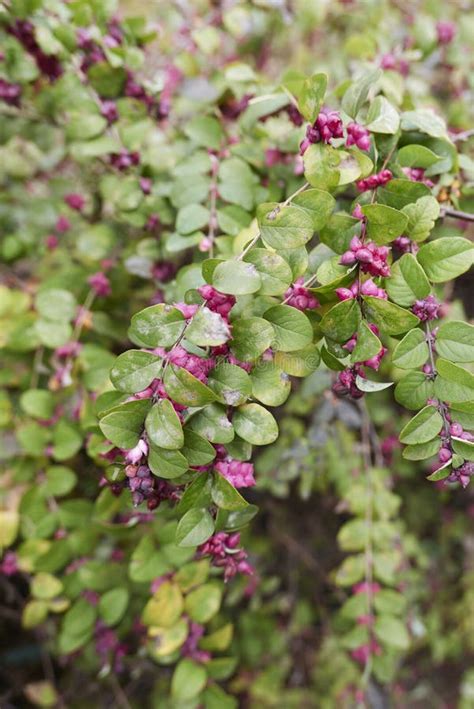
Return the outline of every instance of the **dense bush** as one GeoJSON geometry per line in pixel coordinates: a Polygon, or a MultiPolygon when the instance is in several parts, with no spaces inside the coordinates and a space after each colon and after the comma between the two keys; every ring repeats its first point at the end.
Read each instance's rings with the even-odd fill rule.
{"type": "Polygon", "coordinates": [[[1,421],[3,473],[0,519],[5,669],[4,705],[75,706],[234,707],[472,706],[474,693],[472,613],[474,609],[472,520],[474,345],[466,277],[474,252],[471,241],[473,161],[468,157],[470,88],[468,50],[474,22],[457,4],[428,3],[412,14],[408,3],[160,3],[155,17],[119,16],[114,1],[10,0],[0,12],[0,144],[2,285],[0,289],[2,368],[1,421]]]}

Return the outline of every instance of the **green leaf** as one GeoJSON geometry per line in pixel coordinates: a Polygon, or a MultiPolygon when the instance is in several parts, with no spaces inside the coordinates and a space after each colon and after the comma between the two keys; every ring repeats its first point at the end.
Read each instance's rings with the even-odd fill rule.
{"type": "Polygon", "coordinates": [[[152,473],[157,476],[166,479],[172,479],[180,477],[186,473],[188,469],[188,461],[183,452],[176,450],[169,450],[151,445],[149,449],[148,458],[148,464],[152,473]]]}
{"type": "Polygon", "coordinates": [[[334,341],[340,343],[345,343],[353,334],[357,330],[361,317],[361,311],[358,303],[356,299],[349,299],[336,304],[323,317],[320,324],[321,329],[325,336],[334,341]]]}
{"type": "Polygon", "coordinates": [[[153,644],[149,646],[148,650],[151,656],[159,662],[165,661],[167,657],[176,652],[184,643],[189,633],[189,624],[185,618],[181,618],[178,622],[169,628],[164,628],[156,626],[149,628],[148,635],[153,638],[153,644]]]}
{"type": "Polygon", "coordinates": [[[243,440],[247,441],[253,445],[266,445],[275,441],[278,436],[278,427],[273,415],[263,407],[258,404],[251,403],[238,407],[234,414],[232,421],[235,431],[243,440]]]}
{"type": "Polygon", "coordinates": [[[339,150],[340,159],[339,168],[339,177],[338,186],[347,185],[362,177],[369,175],[373,170],[374,165],[366,153],[360,151],[355,147],[351,147],[346,151],[339,150]]]}
{"type": "Polygon", "coordinates": [[[408,218],[408,222],[404,233],[413,240],[419,242],[423,241],[427,238],[434,227],[435,223],[439,216],[440,212],[440,207],[438,202],[433,196],[420,197],[414,204],[409,204],[403,207],[403,212],[408,218]]]}
{"type": "Polygon", "coordinates": [[[351,363],[362,362],[367,360],[375,356],[380,352],[382,345],[379,339],[372,331],[366,321],[362,320],[357,330],[357,342],[355,347],[351,354],[351,363]]]}
{"type": "Polygon", "coordinates": [[[221,405],[211,404],[190,419],[190,425],[192,429],[204,437],[212,443],[219,443],[226,444],[233,440],[234,436],[234,430],[233,426],[227,417],[225,408],[221,405]]]}
{"type": "Polygon", "coordinates": [[[441,441],[439,437],[436,437],[426,443],[409,445],[404,448],[402,454],[405,459],[416,461],[420,460],[424,460],[437,454],[441,445],[441,441]]]}
{"type": "Polygon", "coordinates": [[[280,351],[276,352],[274,358],[274,363],[284,372],[289,375],[299,377],[306,377],[318,368],[321,358],[319,350],[316,345],[312,344],[300,350],[289,353],[285,353],[280,351]]]}
{"type": "Polygon", "coordinates": [[[340,172],[339,167],[341,160],[341,153],[332,146],[321,143],[317,143],[309,146],[305,151],[303,157],[305,179],[314,187],[319,188],[324,190],[337,187],[340,180],[340,172]]]}
{"type": "Polygon", "coordinates": [[[298,107],[300,112],[309,123],[314,123],[319,114],[319,112],[327,87],[328,76],[322,72],[314,75],[304,81],[300,89],[298,99],[298,107]]]}
{"type": "Polygon", "coordinates": [[[453,362],[474,362],[474,326],[470,324],[460,321],[450,321],[441,324],[436,333],[436,350],[439,356],[453,362]]]}
{"type": "Polygon", "coordinates": [[[22,613],[21,624],[23,628],[28,629],[34,628],[44,622],[48,615],[49,605],[47,602],[36,600],[32,600],[27,602],[23,609],[22,613]]]}
{"type": "Polygon", "coordinates": [[[199,204],[187,204],[187,205],[179,209],[176,219],[176,228],[179,233],[183,235],[191,234],[203,228],[208,224],[210,216],[209,209],[199,204]]]}
{"type": "Polygon", "coordinates": [[[210,387],[204,384],[185,369],[174,365],[171,365],[166,368],[163,379],[165,390],[172,400],[182,405],[190,407],[204,406],[216,400],[216,396],[210,387]]]}
{"type": "Polygon", "coordinates": [[[352,238],[359,231],[359,221],[349,215],[341,213],[336,213],[331,216],[328,222],[321,231],[320,235],[320,240],[338,254],[342,254],[349,248],[349,244],[352,238]]]}
{"type": "Polygon", "coordinates": [[[215,458],[216,452],[215,448],[210,444],[208,440],[194,431],[193,431],[188,428],[184,428],[184,445],[182,449],[182,453],[187,460],[190,466],[201,466],[206,465],[212,461],[215,458]]]}
{"type": "Polygon", "coordinates": [[[391,266],[391,275],[386,281],[386,289],[388,294],[391,299],[401,306],[410,306],[418,299],[423,299],[427,297],[431,291],[431,287],[429,282],[423,269],[412,254],[406,253],[391,266]]]}
{"type": "Polygon", "coordinates": [[[368,380],[364,378],[357,374],[356,379],[356,385],[359,390],[364,392],[371,393],[381,391],[393,385],[393,382],[376,382],[368,380]]]}
{"type": "Polygon", "coordinates": [[[439,358],[436,362],[436,367],[438,375],[435,380],[435,393],[438,398],[449,403],[466,403],[474,400],[474,375],[462,367],[447,360],[439,358]]]}
{"type": "Polygon", "coordinates": [[[367,318],[373,319],[383,332],[390,335],[394,335],[401,334],[414,327],[419,323],[419,319],[410,312],[394,304],[382,299],[371,296],[363,296],[367,318]]]}
{"type": "Polygon", "coordinates": [[[128,449],[132,448],[137,444],[142,432],[146,415],[152,403],[147,400],[139,400],[124,403],[120,405],[107,414],[100,420],[99,425],[105,437],[118,447],[128,449]]]}
{"type": "Polygon", "coordinates": [[[411,371],[399,381],[395,388],[394,395],[396,401],[403,406],[411,410],[416,410],[426,405],[427,401],[434,396],[434,382],[428,378],[423,372],[411,371]]]}
{"type": "Polygon", "coordinates": [[[380,69],[365,73],[360,77],[351,83],[351,84],[344,94],[341,104],[343,110],[347,115],[355,120],[359,111],[367,99],[370,90],[378,80],[382,74],[380,69]]]}
{"type": "Polygon", "coordinates": [[[99,615],[108,626],[116,625],[122,618],[126,611],[129,600],[129,593],[127,589],[123,587],[119,587],[110,590],[103,595],[100,600],[98,609],[99,615]]]}
{"type": "Polygon", "coordinates": [[[149,352],[133,349],[119,355],[110,373],[110,380],[119,391],[130,393],[136,393],[145,390],[153,380],[159,376],[163,362],[161,358],[149,352]]]}
{"type": "Polygon", "coordinates": [[[469,441],[458,438],[453,436],[451,439],[454,452],[461,456],[465,460],[470,461],[474,461],[474,442],[469,441]]]}
{"type": "Polygon", "coordinates": [[[54,459],[58,461],[66,460],[74,456],[81,448],[83,443],[83,439],[76,426],[63,418],[56,425],[53,431],[53,449],[52,454],[54,459]]]}
{"type": "Polygon", "coordinates": [[[200,347],[218,346],[225,343],[230,337],[230,330],[228,324],[220,314],[212,311],[208,308],[204,306],[199,309],[193,317],[186,330],[186,340],[200,347]]]}
{"type": "Polygon", "coordinates": [[[372,132],[376,133],[393,135],[398,131],[400,124],[400,118],[398,112],[392,104],[384,96],[377,96],[370,106],[366,120],[366,127],[372,132]]]}
{"type": "Polygon", "coordinates": [[[412,144],[403,147],[399,150],[397,156],[399,164],[403,167],[416,167],[426,169],[440,160],[440,157],[433,152],[433,151],[422,145],[412,144]]]}
{"type": "Polygon", "coordinates": [[[202,473],[198,473],[186,488],[181,498],[177,508],[178,513],[182,515],[192,508],[201,508],[209,506],[212,501],[211,494],[210,494],[212,483],[212,476],[206,472],[202,473]]]}
{"type": "Polygon", "coordinates": [[[131,324],[128,335],[132,341],[140,346],[147,347],[172,347],[182,334],[186,323],[183,315],[178,309],[169,305],[161,304],[153,305],[140,311],[133,316],[131,320],[131,324]]]}
{"type": "Polygon", "coordinates": [[[92,86],[102,98],[116,98],[121,94],[126,80],[126,73],[124,67],[114,67],[105,61],[101,61],[93,64],[87,73],[88,78],[92,86]]]}
{"type": "Polygon", "coordinates": [[[162,583],[145,606],[142,615],[142,620],[143,624],[149,626],[170,627],[174,625],[180,617],[182,613],[184,605],[184,600],[180,589],[178,585],[168,580],[162,583]]]}
{"type": "Polygon", "coordinates": [[[374,633],[383,645],[393,647],[399,650],[407,650],[410,645],[410,641],[408,633],[405,626],[401,620],[395,617],[388,615],[379,615],[376,619],[374,625],[374,633]]]}
{"type": "Polygon", "coordinates": [[[266,406],[279,406],[285,402],[289,395],[291,390],[291,383],[287,374],[284,372],[272,362],[260,362],[252,371],[250,376],[251,384],[251,392],[254,397],[266,406]]]}
{"type": "Polygon", "coordinates": [[[452,461],[450,459],[449,461],[436,470],[425,479],[435,482],[442,480],[446,478],[450,475],[451,471],[451,465],[452,461]]]}
{"type": "Polygon", "coordinates": [[[176,450],[181,448],[184,442],[184,437],[180,420],[171,402],[167,399],[162,399],[153,405],[146,417],[145,424],[146,431],[149,439],[154,445],[167,450],[176,450]]]}
{"type": "Polygon", "coordinates": [[[131,580],[140,583],[151,581],[159,575],[170,571],[170,566],[161,553],[157,551],[151,536],[143,536],[132,554],[129,566],[128,573],[131,580]]]}
{"type": "Polygon", "coordinates": [[[430,189],[422,183],[413,181],[406,179],[392,179],[389,183],[377,190],[379,202],[383,203],[400,210],[407,205],[412,203],[422,197],[431,195],[430,189]]]}
{"type": "Polygon", "coordinates": [[[172,677],[171,688],[171,695],[175,701],[184,702],[188,702],[198,696],[205,686],[207,679],[207,673],[204,665],[198,663],[192,660],[185,658],[178,663],[172,677]]]}
{"type": "Polygon", "coordinates": [[[406,131],[419,131],[427,134],[433,137],[445,137],[447,134],[445,123],[439,116],[429,109],[418,109],[413,111],[407,111],[402,114],[402,129],[406,131]]]}
{"type": "Polygon", "coordinates": [[[222,599],[222,590],[216,583],[207,583],[196,589],[189,592],[185,601],[185,610],[188,615],[193,621],[201,624],[208,623],[218,612],[220,608],[222,599]]]}
{"type": "Polygon", "coordinates": [[[30,586],[31,593],[36,599],[45,600],[49,600],[59,595],[63,589],[63,583],[57,578],[49,573],[41,572],[34,576],[31,582],[31,588],[30,586]]]}
{"type": "Polygon", "coordinates": [[[107,120],[98,113],[94,114],[87,114],[83,112],[79,112],[70,114],[68,122],[66,126],[66,135],[69,140],[86,140],[100,136],[107,126],[107,120]]]}
{"type": "Polygon", "coordinates": [[[215,473],[211,494],[213,502],[220,508],[227,510],[238,510],[247,507],[248,503],[236,489],[224,476],[219,473],[215,473]]]}
{"type": "Polygon", "coordinates": [[[22,393],[20,400],[21,409],[30,416],[40,419],[49,419],[53,415],[55,407],[55,399],[53,395],[50,391],[37,389],[30,389],[22,393]]]}
{"type": "Polygon", "coordinates": [[[261,285],[258,291],[259,295],[281,295],[286,291],[292,281],[292,272],[290,267],[286,261],[278,254],[263,248],[253,248],[244,256],[244,261],[254,265],[260,277],[261,285]]]}
{"type": "Polygon", "coordinates": [[[218,190],[221,198],[232,204],[236,204],[247,210],[251,210],[254,204],[255,194],[255,187],[258,179],[244,160],[236,157],[231,158],[220,161],[218,190]]]}
{"type": "Polygon", "coordinates": [[[216,289],[222,293],[237,295],[245,295],[257,292],[261,286],[261,279],[257,270],[253,264],[241,261],[230,260],[218,264],[213,273],[212,280],[212,284],[216,289]]]}
{"type": "Polygon", "coordinates": [[[247,372],[238,366],[227,363],[223,363],[218,365],[210,372],[208,384],[223,402],[231,406],[237,406],[246,402],[252,393],[252,382],[247,372]]]}
{"type": "Polygon", "coordinates": [[[277,305],[266,310],[263,316],[266,320],[272,324],[275,332],[275,337],[271,345],[273,349],[287,352],[301,349],[312,342],[313,334],[313,330],[310,321],[304,313],[288,305],[277,305]]]}
{"type": "Polygon", "coordinates": [[[422,246],[416,257],[423,267],[428,277],[432,282],[437,283],[444,282],[455,278],[470,269],[472,265],[474,256],[474,245],[469,241],[461,237],[443,237],[422,246]]]}
{"type": "Polygon", "coordinates": [[[311,217],[314,231],[318,231],[326,225],[332,213],[336,203],[334,197],[327,191],[316,189],[307,189],[292,199],[292,204],[297,206],[302,209],[311,217]]]}
{"type": "Polygon", "coordinates": [[[69,321],[73,319],[76,313],[77,303],[73,294],[66,290],[58,289],[45,289],[38,293],[35,300],[35,306],[38,313],[44,318],[51,321],[69,321]]]}
{"type": "Polygon", "coordinates": [[[363,214],[367,217],[367,233],[368,237],[380,245],[389,243],[399,236],[404,232],[408,222],[408,217],[402,212],[391,207],[381,204],[369,204],[362,207],[363,214]]]}
{"type": "Polygon", "coordinates": [[[271,345],[275,336],[275,331],[271,324],[262,318],[256,317],[238,319],[232,323],[232,332],[233,338],[231,342],[231,350],[238,359],[244,361],[253,361],[258,359],[271,345]]]}
{"type": "Polygon", "coordinates": [[[185,124],[184,133],[197,145],[202,146],[208,149],[217,150],[220,148],[224,135],[220,124],[215,118],[204,116],[196,116],[185,124]]]}
{"type": "Polygon", "coordinates": [[[176,543],[182,547],[194,547],[204,543],[214,533],[214,520],[206,509],[194,508],[187,511],[178,524],[176,532],[176,543]]]}
{"type": "Polygon", "coordinates": [[[427,362],[429,354],[428,346],[426,342],[426,337],[422,330],[418,329],[414,329],[409,331],[397,345],[392,356],[392,361],[394,365],[402,369],[415,369],[420,367],[427,362]]]}
{"type": "Polygon", "coordinates": [[[443,424],[443,419],[436,409],[432,406],[426,406],[409,421],[402,430],[400,434],[400,441],[405,444],[419,444],[428,442],[441,431],[443,424]]]}
{"type": "Polygon", "coordinates": [[[312,237],[314,232],[312,219],[306,211],[293,206],[280,207],[277,202],[260,204],[257,210],[257,218],[262,239],[269,246],[277,250],[282,249],[288,249],[300,247],[309,241],[312,237]]]}
{"type": "Polygon", "coordinates": [[[44,494],[48,496],[58,496],[67,495],[74,488],[77,481],[77,476],[70,468],[58,465],[47,468],[46,473],[46,480],[43,485],[44,494]]]}

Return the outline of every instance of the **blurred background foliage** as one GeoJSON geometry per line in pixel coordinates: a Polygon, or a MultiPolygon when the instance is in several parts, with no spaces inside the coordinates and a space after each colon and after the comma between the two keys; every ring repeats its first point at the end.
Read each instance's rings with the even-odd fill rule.
{"type": "MultiPolygon", "coordinates": [[[[385,391],[360,404],[337,400],[327,392],[331,373],[319,368],[296,388],[279,417],[280,439],[256,458],[256,485],[246,497],[261,508],[245,535],[245,545],[259,573],[249,594],[246,579],[236,579],[225,588],[215,579],[223,605],[209,627],[209,635],[229,618],[234,627],[229,653],[236,662],[213,659],[213,684],[205,698],[205,707],[331,708],[356,706],[445,709],[474,707],[474,501],[472,484],[465,492],[425,482],[427,471],[421,464],[403,459],[395,439],[405,416],[385,391]],[[387,602],[399,621],[381,632],[385,655],[375,659],[374,674],[364,695],[359,690],[363,668],[351,652],[361,644],[353,587],[361,578],[355,559],[365,546],[358,524],[366,513],[364,454],[367,444],[375,450],[372,484],[376,519],[380,526],[378,579],[387,586],[387,602]]],[[[22,500],[22,512],[32,513],[38,539],[26,529],[19,554],[26,577],[2,579],[2,706],[197,707],[185,697],[169,698],[173,660],[157,665],[141,640],[133,647],[123,682],[111,671],[98,672],[95,650],[88,646],[82,657],[69,653],[67,632],[62,661],[49,654],[55,632],[32,621],[19,631],[19,619],[29,596],[28,572],[53,574],[61,564],[51,555],[36,564],[55,529],[48,527],[48,499],[40,504],[35,497],[37,460],[46,444],[56,446],[54,468],[76,455],[71,490],[79,479],[83,499],[63,502],[61,524],[70,531],[76,555],[95,557],[83,572],[74,569],[64,591],[75,597],[75,585],[100,593],[130,581],[121,565],[110,561],[111,550],[118,548],[129,564],[141,540],[139,525],[128,529],[127,501],[102,494],[94,509],[95,523],[85,529],[97,493],[99,441],[94,435],[95,404],[82,393],[100,391],[125,340],[128,320],[158,289],[170,299],[178,299],[194,279],[178,234],[169,236],[180,197],[170,206],[165,186],[135,210],[136,184],[103,180],[101,167],[83,147],[83,105],[77,93],[77,122],[66,127],[21,113],[0,126],[0,174],[14,178],[0,204],[0,216],[5,232],[1,247],[7,293],[2,291],[2,344],[8,340],[2,380],[8,392],[1,399],[9,495],[22,500]],[[82,439],[73,426],[44,430],[17,410],[16,393],[49,374],[32,354],[55,338],[61,347],[77,325],[68,317],[35,329],[27,300],[35,295],[38,282],[74,292],[74,307],[88,297],[87,278],[111,251],[121,264],[111,272],[113,296],[93,310],[91,323],[84,324],[87,341],[72,372],[79,383],[68,403],[81,406],[81,432],[87,431],[87,453],[79,450],[82,439]],[[93,218],[100,206],[91,199],[87,229],[75,213],[68,214],[74,235],[69,247],[48,251],[43,239],[57,223],[65,190],[96,194],[101,179],[101,194],[113,226],[93,218]],[[142,234],[149,217],[158,212],[168,241],[142,234]],[[171,262],[171,278],[150,278],[151,266],[171,262]],[[14,420],[25,457],[20,457],[8,429],[14,420]],[[108,528],[112,514],[124,514],[123,524],[108,528]],[[72,165],[65,159],[70,142],[74,144],[72,165]],[[39,173],[49,173],[48,180],[30,180],[39,173]],[[184,267],[176,281],[171,279],[178,265],[184,267]]],[[[334,103],[342,95],[352,72],[389,54],[410,67],[408,72],[387,69],[384,90],[402,110],[423,106],[436,108],[455,134],[472,127],[472,46],[474,15],[469,2],[258,0],[253,2],[163,1],[102,1],[98,7],[106,14],[117,11],[125,18],[145,15],[156,31],[137,70],[143,80],[159,85],[170,62],[184,75],[183,83],[173,99],[173,124],[155,133],[144,118],[138,127],[131,107],[127,145],[132,149],[150,131],[145,160],[151,175],[163,181],[190,157],[186,124],[192,114],[213,110],[219,96],[238,101],[247,94],[272,92],[287,68],[329,73],[334,103]],[[436,24],[441,20],[456,23],[456,42],[438,47],[436,24]]],[[[173,545],[173,511],[162,508],[149,528],[153,546],[140,551],[157,564],[152,573],[134,577],[133,607],[121,630],[125,636],[149,595],[148,587],[160,565],[171,575],[190,559],[173,545]]],[[[288,146],[288,128],[277,115],[249,127],[249,160],[258,164],[270,134],[280,150],[288,146]]],[[[472,165],[467,142],[462,151],[465,182],[440,184],[464,210],[473,212],[472,165]]],[[[473,313],[467,276],[438,290],[454,316],[473,313]]],[[[51,88],[41,96],[40,110],[51,114],[73,94],[51,88]]],[[[268,189],[277,196],[295,177],[279,165],[268,189]]],[[[46,476],[55,497],[70,494],[64,471],[58,484],[54,472],[46,476]]],[[[449,233],[466,233],[465,225],[449,224],[449,233]]]]}

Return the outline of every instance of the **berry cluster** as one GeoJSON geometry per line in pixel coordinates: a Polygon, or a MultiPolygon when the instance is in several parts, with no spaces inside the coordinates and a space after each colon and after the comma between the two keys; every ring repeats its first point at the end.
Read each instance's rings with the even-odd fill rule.
{"type": "Polygon", "coordinates": [[[234,296],[221,293],[211,286],[209,285],[205,285],[198,288],[198,291],[206,302],[206,306],[212,311],[217,313],[225,319],[227,319],[232,308],[235,304],[236,300],[234,296]]]}
{"type": "Polygon", "coordinates": [[[111,153],[109,157],[110,164],[114,167],[120,171],[125,171],[131,167],[136,166],[140,163],[140,154],[136,151],[128,151],[124,149],[117,153],[111,153]]]}
{"type": "Polygon", "coordinates": [[[402,169],[405,175],[412,181],[420,182],[424,184],[430,188],[434,187],[434,183],[431,179],[425,178],[425,170],[422,168],[409,168],[407,167],[402,169]]]}
{"type": "Polygon", "coordinates": [[[21,90],[21,86],[18,84],[10,83],[4,79],[0,78],[0,100],[2,100],[9,105],[18,107],[20,104],[21,90]]]}
{"type": "Polygon", "coordinates": [[[332,387],[332,391],[339,396],[349,396],[355,400],[364,396],[364,392],[359,389],[356,384],[356,380],[357,376],[365,378],[365,375],[360,364],[356,364],[353,366],[347,368],[339,373],[336,381],[332,387]]]}
{"type": "Polygon", "coordinates": [[[320,307],[320,303],[319,302],[304,285],[304,278],[301,277],[296,280],[294,284],[291,285],[285,293],[284,297],[287,304],[299,310],[303,311],[309,309],[314,309],[320,307]]]}
{"type": "MultiPolygon", "coordinates": [[[[163,500],[170,500],[174,502],[179,501],[179,494],[176,488],[171,485],[164,480],[160,479],[153,475],[147,465],[136,465],[128,464],[125,469],[128,486],[132,493],[133,504],[137,506],[141,504],[146,500],[147,506],[149,510],[153,510],[157,508],[163,500]]],[[[120,493],[122,488],[120,487],[120,493]]]]}
{"type": "MultiPolygon", "coordinates": [[[[386,354],[388,350],[383,345],[380,350],[376,355],[369,359],[357,364],[361,364],[374,370],[378,371],[382,358],[386,354]]],[[[357,333],[354,334],[346,343],[343,347],[349,352],[352,353],[357,343],[357,333]]],[[[377,336],[379,335],[379,329],[375,324],[369,323],[368,326],[373,333],[377,336]]]]}
{"type": "Polygon", "coordinates": [[[332,138],[344,138],[343,126],[342,121],[338,112],[323,109],[313,124],[307,127],[305,139],[300,143],[300,153],[303,154],[310,145],[321,142],[325,143],[329,143],[332,138]]]}
{"type": "Polygon", "coordinates": [[[354,122],[347,125],[347,133],[346,146],[356,145],[360,150],[367,151],[370,149],[370,134],[368,130],[361,125],[354,122]]]}
{"type": "Polygon", "coordinates": [[[87,281],[90,286],[97,296],[102,297],[108,297],[111,293],[111,289],[110,282],[106,275],[101,271],[98,272],[88,277],[87,281]]]}
{"type": "Polygon", "coordinates": [[[414,314],[423,322],[431,321],[438,318],[441,304],[436,298],[436,297],[430,294],[424,300],[416,300],[411,309],[414,314]]]}
{"type": "Polygon", "coordinates": [[[239,548],[240,540],[240,533],[232,533],[218,532],[211,537],[204,543],[198,547],[198,554],[201,556],[211,556],[212,565],[224,569],[224,580],[227,581],[238,573],[249,575],[253,575],[254,569],[247,560],[247,554],[243,549],[239,548]]]}
{"type": "Polygon", "coordinates": [[[40,47],[35,36],[35,30],[33,24],[27,20],[17,20],[14,24],[7,27],[7,32],[16,38],[22,45],[27,52],[33,57],[40,72],[52,82],[56,81],[63,73],[63,69],[57,56],[53,54],[46,54],[40,47]]]}
{"type": "Polygon", "coordinates": [[[390,269],[387,262],[387,257],[391,250],[386,246],[378,246],[373,242],[362,242],[359,237],[354,236],[350,243],[350,247],[341,257],[339,262],[341,265],[350,266],[359,263],[361,270],[373,276],[379,276],[386,277],[390,276],[390,269]]]}
{"type": "MultiPolygon", "coordinates": [[[[364,614],[358,616],[356,620],[358,625],[369,627],[370,636],[368,641],[358,646],[351,651],[351,655],[354,660],[362,665],[366,665],[372,655],[381,655],[383,651],[381,647],[372,635],[371,629],[375,620],[374,615],[364,614]]],[[[373,595],[377,593],[381,590],[381,586],[375,582],[362,582],[353,586],[353,591],[355,595],[365,594],[369,594],[373,595]]]]}
{"type": "Polygon", "coordinates": [[[254,472],[254,467],[252,463],[239,461],[239,460],[228,458],[225,460],[219,460],[214,466],[217,471],[221,474],[236,488],[250,487],[255,485],[254,472]]]}
{"type": "Polygon", "coordinates": [[[385,54],[381,58],[380,63],[380,67],[383,69],[395,71],[399,73],[403,76],[407,76],[409,72],[410,67],[409,62],[405,59],[390,52],[385,54]]]}
{"type": "Polygon", "coordinates": [[[83,209],[86,201],[83,195],[76,193],[67,193],[64,198],[64,202],[72,209],[79,212],[83,209]]]}
{"type": "Polygon", "coordinates": [[[127,648],[124,644],[120,642],[116,632],[102,621],[98,620],[95,626],[95,649],[101,660],[103,665],[110,665],[114,672],[118,673],[122,672],[124,668],[123,663],[123,658],[127,652],[127,648]]]}
{"type": "Polygon", "coordinates": [[[398,236],[392,243],[393,247],[397,249],[401,254],[409,253],[416,254],[419,249],[418,244],[410,239],[406,236],[398,236]]]}
{"type": "Polygon", "coordinates": [[[393,177],[392,173],[389,169],[385,169],[378,173],[370,176],[357,182],[357,188],[362,192],[380,187],[386,185],[393,177]]]}
{"type": "Polygon", "coordinates": [[[188,635],[183,645],[181,646],[180,653],[182,657],[187,657],[197,662],[208,662],[211,658],[211,654],[210,652],[199,649],[198,644],[204,633],[204,626],[198,623],[189,620],[188,627],[188,635]]]}
{"type": "Polygon", "coordinates": [[[349,288],[337,288],[335,291],[340,301],[356,298],[359,294],[362,295],[377,297],[386,300],[388,297],[386,291],[382,288],[378,287],[372,279],[368,279],[360,285],[356,280],[349,288]]]}
{"type": "Polygon", "coordinates": [[[439,21],[436,25],[437,38],[439,43],[443,45],[447,45],[452,42],[456,34],[457,28],[455,23],[450,21],[439,21]]]}

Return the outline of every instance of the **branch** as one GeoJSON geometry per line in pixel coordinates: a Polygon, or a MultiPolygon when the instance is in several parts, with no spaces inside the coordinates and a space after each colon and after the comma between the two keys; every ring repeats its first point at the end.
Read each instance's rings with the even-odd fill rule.
{"type": "Polygon", "coordinates": [[[441,218],[448,217],[454,218],[470,222],[474,222],[474,214],[457,210],[452,209],[444,206],[441,210],[440,216],[441,218]]]}

